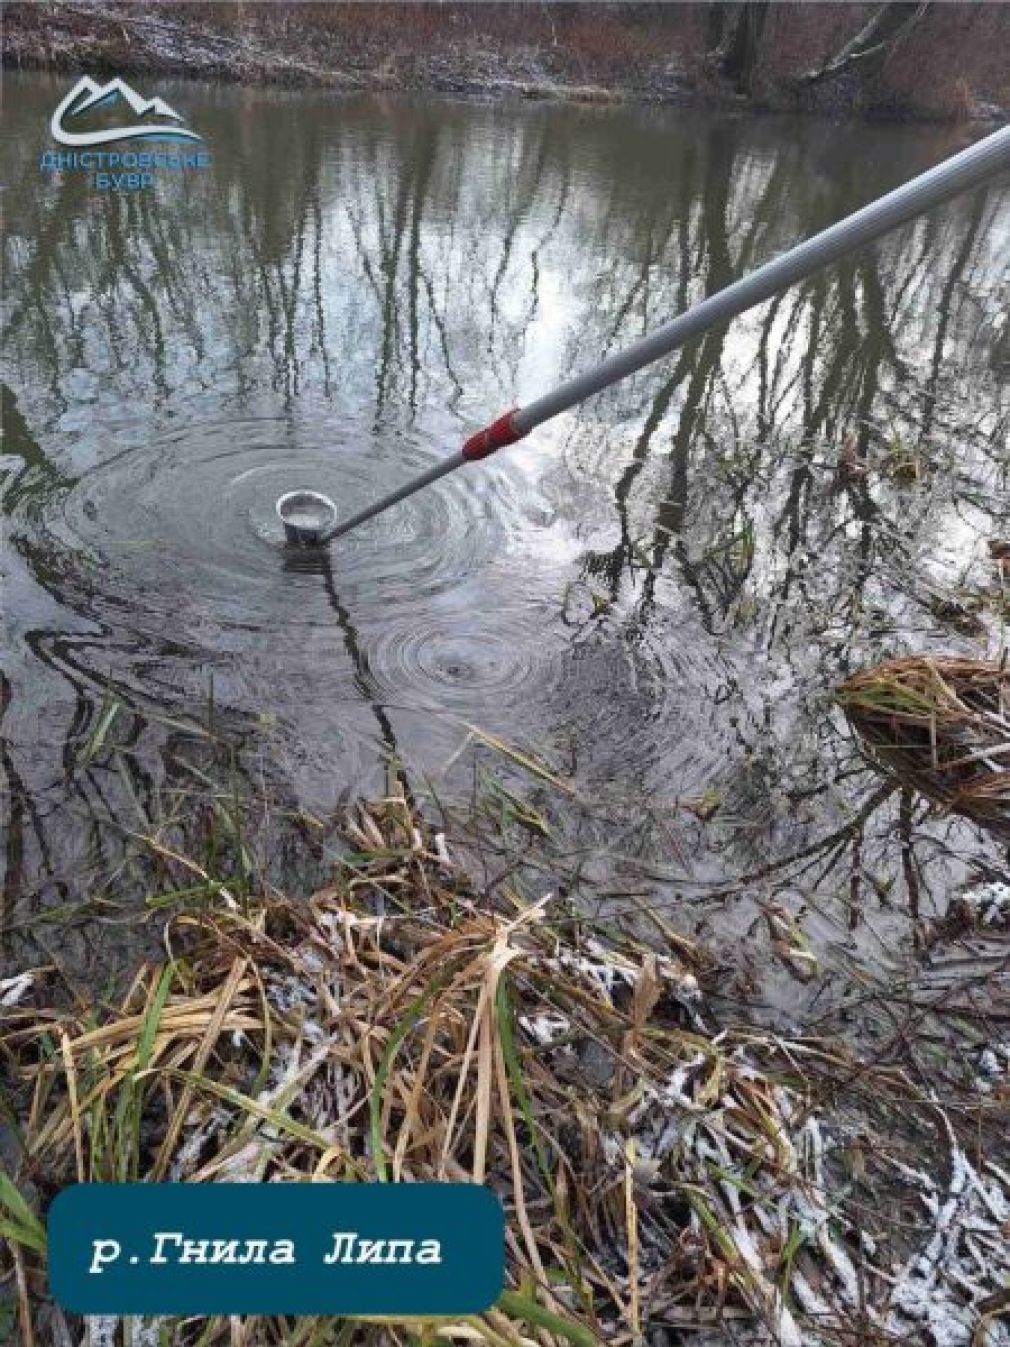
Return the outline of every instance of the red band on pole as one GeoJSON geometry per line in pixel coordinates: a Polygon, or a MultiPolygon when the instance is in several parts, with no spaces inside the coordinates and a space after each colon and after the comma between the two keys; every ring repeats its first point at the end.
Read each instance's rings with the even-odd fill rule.
{"type": "Polygon", "coordinates": [[[475,461],[488,457],[499,449],[515,443],[522,438],[526,432],[517,431],[512,420],[518,408],[513,408],[486,427],[468,438],[463,445],[462,453],[465,460],[475,461]]]}

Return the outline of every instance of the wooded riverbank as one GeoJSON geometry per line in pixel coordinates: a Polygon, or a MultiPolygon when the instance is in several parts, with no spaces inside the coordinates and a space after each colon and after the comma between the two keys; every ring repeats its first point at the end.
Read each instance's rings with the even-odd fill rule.
{"type": "Polygon", "coordinates": [[[345,90],[431,91],[461,95],[639,101],[882,118],[937,120],[1001,120],[1010,106],[1010,73],[1002,56],[1010,43],[1010,7],[984,4],[775,4],[752,0],[744,4],[519,5],[513,4],[450,5],[305,3],[11,4],[6,7],[2,55],[6,66],[100,73],[156,73],[252,83],[329,86],[345,90]]]}

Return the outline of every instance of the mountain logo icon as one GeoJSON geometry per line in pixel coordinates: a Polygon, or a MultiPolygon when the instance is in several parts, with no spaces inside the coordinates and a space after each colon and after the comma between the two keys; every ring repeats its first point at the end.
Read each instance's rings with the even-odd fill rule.
{"type": "Polygon", "coordinates": [[[50,129],[53,138],[60,144],[76,147],[109,144],[120,140],[141,138],[157,140],[189,141],[200,142],[202,137],[182,125],[183,118],[161,98],[145,99],[121,78],[114,78],[104,85],[86,76],[82,76],[52,114],[50,129]],[[89,131],[68,130],[65,123],[99,107],[109,107],[118,102],[125,103],[139,121],[133,124],[89,131]]]}

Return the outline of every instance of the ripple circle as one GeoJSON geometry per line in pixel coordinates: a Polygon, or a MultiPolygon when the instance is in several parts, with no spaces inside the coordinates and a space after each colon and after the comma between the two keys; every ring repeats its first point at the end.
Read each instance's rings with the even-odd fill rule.
{"type": "MultiPolygon", "coordinates": [[[[84,569],[101,569],[103,590],[140,590],[137,623],[164,632],[166,615],[199,605],[206,624],[265,630],[331,621],[319,604],[300,600],[301,593],[319,590],[318,577],[284,568],[283,529],[274,511],[277,497],[301,486],[330,495],[342,516],[353,512],[433,465],[440,457],[418,434],[392,430],[380,435],[347,427],[337,434],[317,425],[295,427],[273,419],[199,425],[112,456],[85,474],[47,515],[44,526],[62,542],[87,558],[84,569]]],[[[472,473],[465,469],[433,485],[330,546],[331,563],[343,601],[352,602],[358,594],[389,611],[450,590],[507,547],[521,507],[509,476],[493,468],[472,473]]]]}
{"type": "Polygon", "coordinates": [[[446,710],[462,715],[480,716],[507,708],[522,707],[553,683],[557,657],[536,635],[528,614],[499,609],[488,613],[477,597],[469,611],[455,603],[450,611],[395,615],[368,641],[366,660],[370,684],[387,704],[446,710]]]}

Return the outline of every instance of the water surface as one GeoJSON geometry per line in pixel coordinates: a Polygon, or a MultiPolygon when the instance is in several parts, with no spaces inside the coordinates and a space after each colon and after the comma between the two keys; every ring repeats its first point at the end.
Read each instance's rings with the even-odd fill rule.
{"type": "MultiPolygon", "coordinates": [[[[36,167],[63,84],[44,76],[8,76],[4,427],[3,878],[7,951],[24,962],[26,934],[65,954],[67,935],[39,937],[39,917],[100,891],[117,908],[131,891],[131,848],[200,766],[191,725],[213,720],[234,747],[230,771],[322,816],[348,795],[380,791],[390,756],[452,796],[473,787],[458,749],[472,724],[537,753],[571,778],[582,802],[605,800],[610,833],[584,836],[639,863],[651,878],[626,901],[679,901],[725,884],[840,826],[875,787],[830,703],[830,687],[861,663],[911,649],[997,650],[1002,636],[985,542],[1008,531],[1007,416],[1010,201],[1005,185],[970,194],[694,344],[482,465],[459,472],[331,547],[328,565],[298,565],[284,554],[273,502],[287,489],[320,489],[349,513],[433,463],[503,408],[527,400],[967,142],[971,132],[591,107],[483,104],[166,84],[158,89],[204,137],[213,165],[132,194],[96,193],[79,173],[48,179],[36,167]]],[[[894,885],[893,815],[885,812],[843,874],[817,875],[834,930],[848,928],[847,901],[876,902],[894,885]]],[[[977,838],[944,823],[920,855],[929,901],[940,908],[977,838]]],[[[98,958],[92,932],[74,957],[98,958]]]]}

